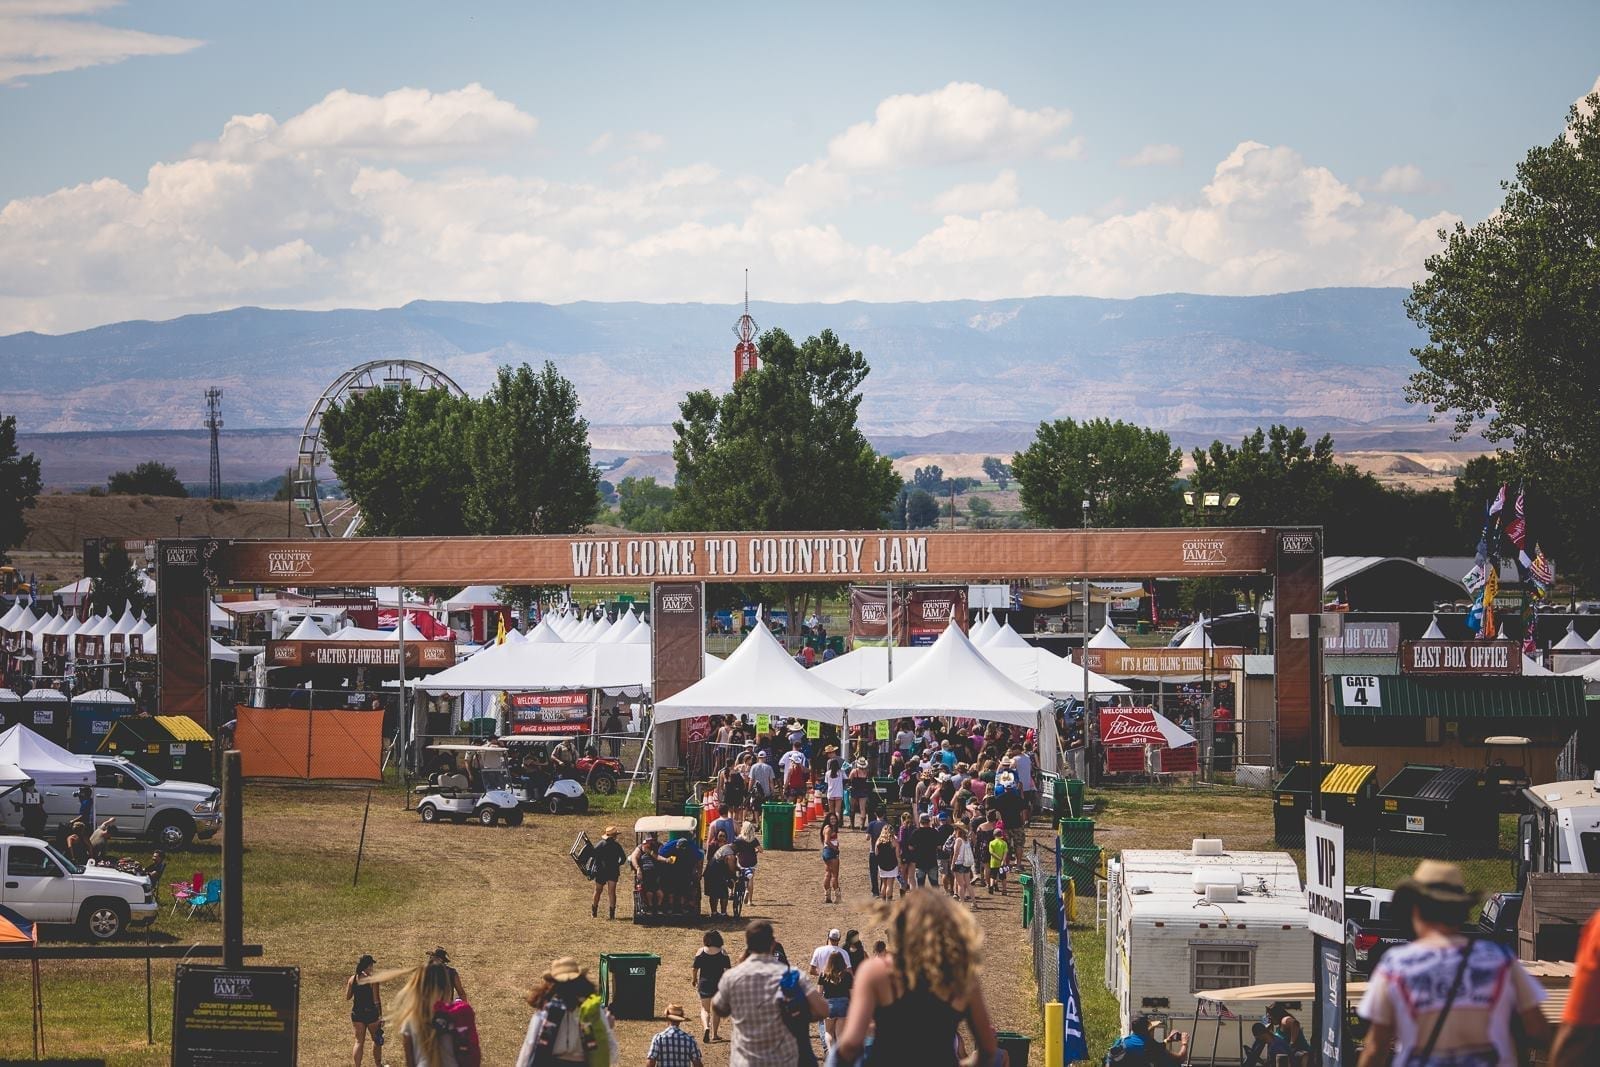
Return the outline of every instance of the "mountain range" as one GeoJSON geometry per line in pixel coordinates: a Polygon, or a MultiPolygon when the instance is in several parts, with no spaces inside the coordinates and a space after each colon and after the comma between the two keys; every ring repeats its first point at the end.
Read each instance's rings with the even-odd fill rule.
{"type": "MultiPolygon", "coordinates": [[[[1403,391],[1422,333],[1404,316],[1402,289],[1343,288],[1254,297],[1164,295],[1122,300],[1070,297],[919,303],[751,304],[761,327],[781,327],[798,339],[829,328],[865,353],[872,367],[861,411],[863,427],[884,450],[1004,451],[1026,442],[1041,418],[1111,416],[1169,429],[1181,445],[1237,436],[1260,424],[1284,420],[1335,433],[1341,447],[1438,447],[1447,432],[1405,401],[1403,391]]],[[[657,453],[668,447],[678,401],[686,391],[729,384],[737,305],[637,303],[485,304],[417,301],[394,309],[313,311],[242,308],[157,322],[127,321],[64,335],[24,333],[0,337],[1,408],[28,434],[196,428],[202,422],[204,388],[222,386],[226,431],[298,427],[321,392],[343,371],[367,359],[406,358],[434,364],[473,394],[486,388],[499,364],[552,360],[578,387],[598,450],[657,453]]]]}

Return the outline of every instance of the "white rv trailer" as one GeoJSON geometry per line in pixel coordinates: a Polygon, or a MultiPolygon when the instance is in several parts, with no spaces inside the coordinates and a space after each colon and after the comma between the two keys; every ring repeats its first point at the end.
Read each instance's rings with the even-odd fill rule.
{"type": "Polygon", "coordinates": [[[1600,873],[1600,771],[1592,779],[1566,781],[1529,786],[1523,794],[1529,812],[1519,817],[1519,887],[1526,873],[1600,873]]]}
{"type": "MultiPolygon", "coordinates": [[[[1307,909],[1298,867],[1284,852],[1229,852],[1218,839],[1196,839],[1191,850],[1124,850],[1110,865],[1109,929],[1113,941],[1107,954],[1106,984],[1118,996],[1121,1033],[1127,1033],[1132,1017],[1143,1014],[1164,1025],[1166,1033],[1191,1029],[1197,1008],[1196,991],[1278,982],[1305,982],[1313,968],[1313,939],[1307,926],[1307,909]]],[[[1222,1034],[1214,1050],[1209,1040],[1190,1050],[1190,1063],[1239,1063],[1241,1050],[1237,1032],[1222,1034]]]]}

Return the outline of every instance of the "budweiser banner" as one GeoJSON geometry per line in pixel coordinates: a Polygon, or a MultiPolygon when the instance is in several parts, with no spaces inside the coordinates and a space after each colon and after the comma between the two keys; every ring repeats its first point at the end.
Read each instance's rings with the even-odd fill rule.
{"type": "Polygon", "coordinates": [[[1075,658],[1089,670],[1109,678],[1158,678],[1169,676],[1219,675],[1241,665],[1245,650],[1241,647],[1218,646],[1211,649],[1151,648],[1091,648],[1076,651],[1075,658]]]}
{"type": "Polygon", "coordinates": [[[521,735],[566,735],[591,732],[590,692],[584,690],[509,694],[507,706],[509,733],[521,735]]]}
{"type": "MultiPolygon", "coordinates": [[[[1271,529],[1210,529],[889,532],[698,533],[680,536],[330,539],[314,541],[232,541],[219,551],[215,571],[231,582],[274,585],[379,585],[434,586],[489,582],[539,585],[613,581],[617,579],[746,582],[764,580],[862,582],[1077,576],[1123,578],[1129,575],[1208,576],[1264,574],[1272,571],[1278,546],[1271,529]]],[[[1315,541],[1307,541],[1307,553],[1321,551],[1315,541]]]]}
{"type": "Polygon", "coordinates": [[[1435,640],[1405,641],[1401,647],[1401,668],[1403,673],[1420,674],[1517,675],[1522,674],[1522,649],[1518,642],[1509,640],[1469,641],[1435,640]]]}
{"type": "Polygon", "coordinates": [[[1400,629],[1397,623],[1343,621],[1341,633],[1322,635],[1324,656],[1373,656],[1394,655],[1399,652],[1400,642],[1399,637],[1400,629]]]}
{"type": "Polygon", "coordinates": [[[1169,721],[1158,721],[1158,715],[1153,708],[1114,707],[1101,709],[1099,713],[1099,732],[1101,741],[1105,746],[1154,744],[1168,746],[1175,740],[1182,741],[1189,736],[1169,721]]]}
{"type": "Polygon", "coordinates": [[[947,627],[953,616],[964,632],[967,628],[967,590],[965,586],[913,587],[909,594],[906,611],[908,637],[902,637],[900,642],[912,645],[931,645],[947,627]]]}
{"type": "MultiPolygon", "coordinates": [[[[275,667],[396,667],[399,662],[399,642],[345,641],[310,641],[280,640],[268,642],[268,665],[275,667]]],[[[455,665],[456,659],[454,643],[449,641],[407,641],[405,645],[405,665],[408,670],[439,670],[455,665]]]]}

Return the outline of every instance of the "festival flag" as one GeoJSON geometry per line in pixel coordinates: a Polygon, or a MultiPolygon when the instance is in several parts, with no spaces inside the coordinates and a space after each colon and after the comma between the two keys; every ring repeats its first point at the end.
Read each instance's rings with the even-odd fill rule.
{"type": "MultiPolygon", "coordinates": [[[[1060,1062],[1070,1064],[1089,1059],[1085,1027],[1082,1012],[1082,1003],[1067,923],[1067,907],[1065,899],[1058,909],[1058,998],[1063,1007],[1063,1054],[1060,1062]]],[[[1070,882],[1062,877],[1061,848],[1058,844],[1055,850],[1057,884],[1064,893],[1073,892],[1070,882]]]]}
{"type": "Polygon", "coordinates": [[[1505,505],[1508,486],[1502,484],[1496,496],[1490,503],[1488,507],[1488,515],[1492,517],[1502,511],[1505,505]]]}
{"type": "Polygon", "coordinates": [[[502,646],[506,640],[505,612],[501,612],[497,614],[498,622],[498,628],[495,643],[502,646]]]}
{"type": "Polygon", "coordinates": [[[1506,537],[1519,551],[1524,548],[1526,536],[1525,501],[1525,489],[1519,487],[1514,506],[1514,517],[1505,530],[1506,537]]]}
{"type": "Polygon", "coordinates": [[[1482,589],[1486,581],[1484,565],[1476,563],[1461,579],[1462,584],[1469,593],[1475,594],[1482,589]]]}
{"type": "Polygon", "coordinates": [[[1494,606],[1498,591],[1498,566],[1491,566],[1488,572],[1483,593],[1483,615],[1480,636],[1487,638],[1494,636],[1496,628],[1494,606]]]}
{"type": "Polygon", "coordinates": [[[1529,565],[1530,572],[1543,591],[1554,584],[1555,578],[1554,566],[1542,552],[1542,547],[1535,543],[1533,558],[1529,565]]]}

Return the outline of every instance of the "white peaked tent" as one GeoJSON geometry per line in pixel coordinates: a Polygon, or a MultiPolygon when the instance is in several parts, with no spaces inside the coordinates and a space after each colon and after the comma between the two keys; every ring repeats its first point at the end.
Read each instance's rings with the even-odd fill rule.
{"type": "Polygon", "coordinates": [[[631,610],[624,613],[597,642],[603,644],[613,644],[622,643],[626,638],[639,624],[639,618],[631,610]]]}
{"type": "Polygon", "coordinates": [[[612,629],[614,624],[606,617],[600,617],[584,637],[586,642],[597,643],[603,639],[608,632],[612,629]]]}
{"type": "Polygon", "coordinates": [[[129,632],[131,636],[141,636],[149,633],[155,626],[147,620],[141,617],[129,632]]]}
{"type": "MultiPolygon", "coordinates": [[[[809,671],[835,686],[855,692],[866,692],[884,687],[890,680],[890,650],[882,646],[861,646],[831,660],[818,663],[809,671]]],[[[896,678],[903,674],[928,650],[927,646],[908,647],[897,646],[892,649],[892,668],[896,678]]]]}
{"type": "Polygon", "coordinates": [[[983,618],[971,632],[970,637],[971,642],[980,647],[987,645],[1001,629],[992,614],[985,614],[983,618]]]}
{"type": "Polygon", "coordinates": [[[548,617],[547,617],[525,635],[518,634],[528,643],[541,644],[562,644],[566,643],[548,617]]]}
{"type": "Polygon", "coordinates": [[[1576,632],[1574,624],[1569,623],[1567,631],[1561,640],[1552,646],[1552,651],[1564,652],[1573,651],[1584,652],[1593,650],[1588,643],[1576,632]]]}
{"type": "MultiPolygon", "coordinates": [[[[1029,643],[1007,623],[1002,626],[997,626],[994,632],[986,642],[982,643],[986,656],[988,648],[1031,650],[1035,647],[1029,643]]],[[[980,644],[977,640],[973,639],[974,644],[980,644]]]]}
{"type": "Polygon", "coordinates": [[[232,629],[235,624],[235,617],[214,601],[209,606],[209,626],[213,628],[221,628],[232,629]]]}
{"type": "Polygon", "coordinates": [[[7,612],[0,616],[0,630],[15,632],[16,628],[15,623],[25,608],[24,602],[18,598],[7,612]]]}
{"type": "Polygon", "coordinates": [[[1523,676],[1538,677],[1553,676],[1554,672],[1543,666],[1532,656],[1525,654],[1522,658],[1522,665],[1521,672],[1523,676]]]}
{"type": "Polygon", "coordinates": [[[1214,648],[1215,646],[1209,635],[1209,621],[1203,613],[1196,622],[1192,625],[1183,640],[1174,647],[1185,649],[1195,649],[1214,648]]]}
{"type": "Polygon", "coordinates": [[[1127,686],[1092,672],[1085,672],[1082,667],[1049,651],[1030,644],[1007,625],[980,651],[984,657],[1014,682],[1033,692],[1058,696],[1082,697],[1086,689],[1091,696],[1127,693],[1131,690],[1127,686]]]}
{"type": "Polygon", "coordinates": [[[480,606],[500,606],[496,595],[499,587],[494,585],[472,585],[464,588],[449,598],[440,605],[444,611],[461,611],[480,606]]]}
{"type": "Polygon", "coordinates": [[[240,656],[237,651],[221,644],[214,639],[208,637],[209,657],[212,661],[218,661],[232,663],[236,665],[240,662],[240,656]]]}
{"type": "Polygon", "coordinates": [[[1029,727],[1038,726],[1041,711],[1051,710],[1054,702],[1015,683],[985,658],[953,621],[927,651],[892,681],[868,694],[851,707],[850,717],[853,724],[917,716],[945,716],[981,719],[1029,727]]]}
{"type": "Polygon", "coordinates": [[[1438,623],[1437,615],[1433,615],[1429,626],[1422,636],[1422,640],[1443,640],[1445,637],[1438,623]]]}
{"type": "Polygon", "coordinates": [[[798,664],[763,625],[750,629],[738,647],[723,663],[719,669],[684,690],[655,704],[654,723],[659,724],[708,715],[765,711],[792,719],[816,720],[842,726],[846,709],[860,698],[825,681],[798,664]]]}
{"type": "Polygon", "coordinates": [[[1127,644],[1115,631],[1108,620],[1087,642],[1087,647],[1094,648],[1129,648],[1127,644]]]}
{"type": "Polygon", "coordinates": [[[1600,651],[1600,629],[1597,629],[1595,633],[1589,640],[1589,646],[1591,650],[1600,651]]]}
{"type": "Polygon", "coordinates": [[[94,784],[96,772],[93,764],[88,758],[74,754],[20,724],[0,732],[0,783],[11,784],[31,779],[39,786],[69,787],[94,784]]]}
{"type": "Polygon", "coordinates": [[[521,645],[529,643],[532,639],[526,634],[514,628],[507,630],[506,635],[505,645],[521,645]]]}
{"type": "Polygon", "coordinates": [[[649,624],[642,621],[632,629],[624,639],[623,643],[630,644],[639,644],[650,646],[652,642],[652,631],[649,624]]]}
{"type": "Polygon", "coordinates": [[[291,633],[286,636],[284,640],[304,641],[308,640],[319,641],[326,640],[328,636],[314,620],[309,615],[303,617],[291,633]]]}
{"type": "Polygon", "coordinates": [[[109,633],[114,636],[125,636],[132,632],[141,619],[131,611],[131,603],[127,603],[122,615],[109,633]]]}
{"type": "Polygon", "coordinates": [[[35,626],[39,624],[38,618],[32,613],[31,606],[23,605],[19,613],[14,617],[10,626],[0,628],[15,634],[27,633],[31,635],[35,626]]]}
{"type": "MultiPolygon", "coordinates": [[[[1565,676],[1582,678],[1589,682],[1600,682],[1600,659],[1597,659],[1583,666],[1562,672],[1565,676]]],[[[1528,657],[1524,657],[1524,674],[1528,673],[1527,666],[1530,661],[1528,657]]]]}

